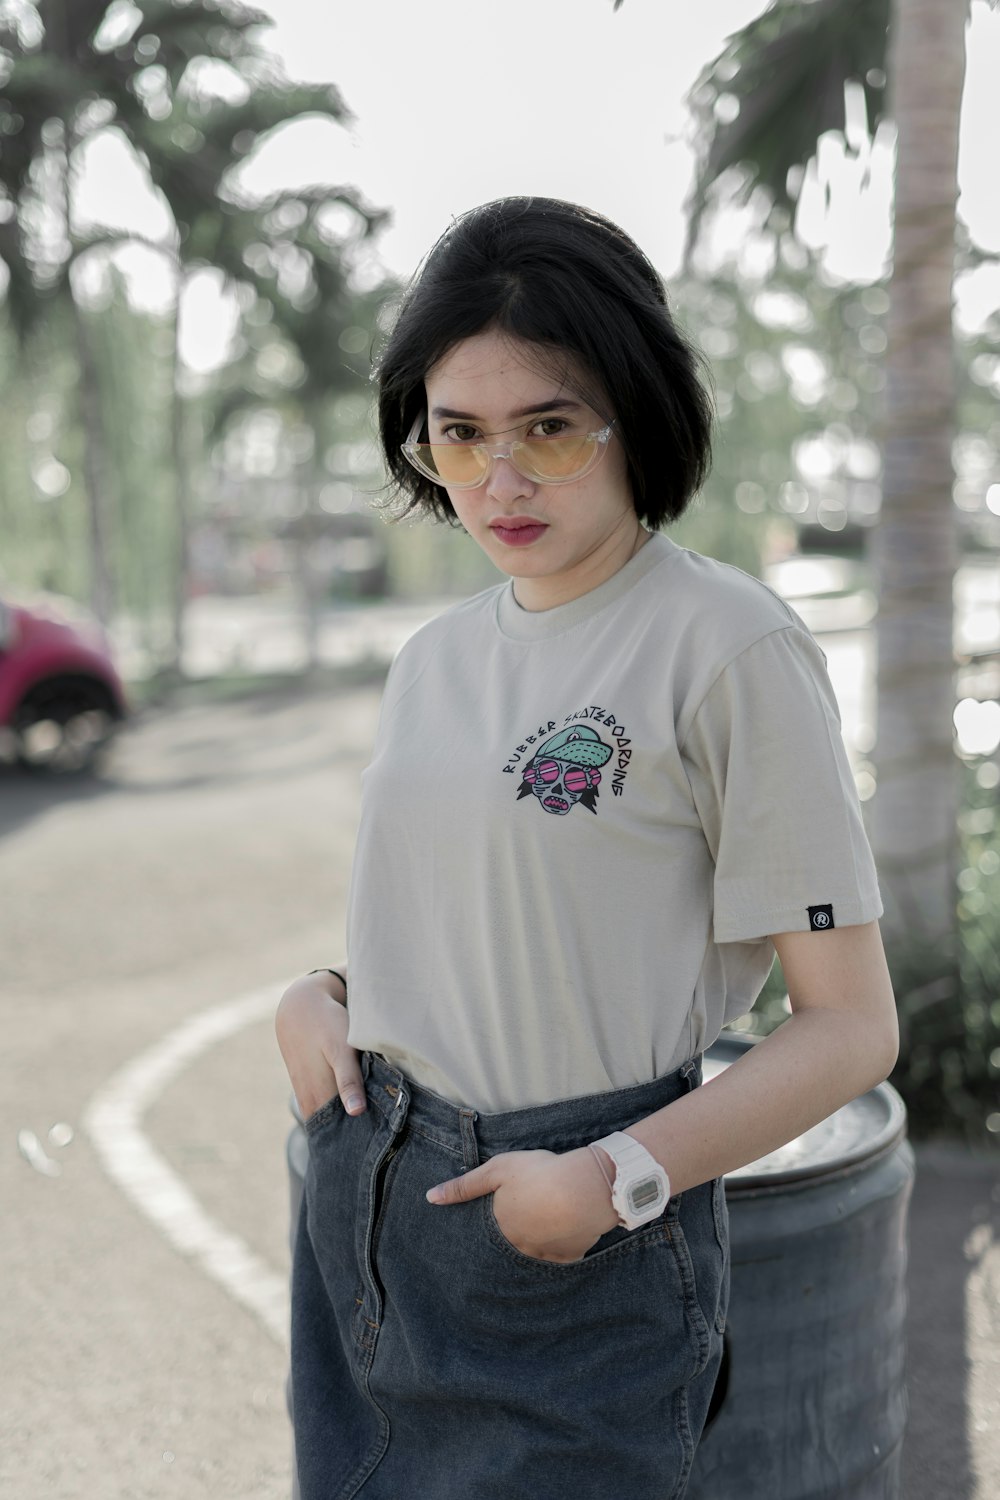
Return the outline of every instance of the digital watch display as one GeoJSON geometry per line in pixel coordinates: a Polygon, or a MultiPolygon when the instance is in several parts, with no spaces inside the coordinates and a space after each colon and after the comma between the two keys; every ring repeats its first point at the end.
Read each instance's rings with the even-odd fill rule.
{"type": "Polygon", "coordinates": [[[612,1203],[623,1226],[632,1229],[650,1221],[662,1212],[670,1197],[669,1179],[665,1170],[640,1142],[624,1132],[616,1132],[593,1143],[611,1159],[616,1171],[612,1191],[612,1203]]]}

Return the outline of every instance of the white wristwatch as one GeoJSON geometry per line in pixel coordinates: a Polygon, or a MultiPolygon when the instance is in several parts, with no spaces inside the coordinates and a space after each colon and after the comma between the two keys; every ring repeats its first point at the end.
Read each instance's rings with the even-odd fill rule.
{"type": "Polygon", "coordinates": [[[593,1143],[610,1157],[615,1166],[615,1178],[612,1190],[612,1205],[618,1213],[620,1222],[625,1228],[633,1229],[657,1217],[665,1208],[670,1196],[669,1178],[665,1170],[642,1144],[624,1132],[616,1132],[593,1143]]]}

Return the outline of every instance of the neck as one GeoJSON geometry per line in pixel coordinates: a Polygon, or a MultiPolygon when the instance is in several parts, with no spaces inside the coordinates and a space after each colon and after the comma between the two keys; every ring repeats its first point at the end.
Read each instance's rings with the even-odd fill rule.
{"type": "Polygon", "coordinates": [[[594,590],[619,571],[648,541],[652,535],[633,516],[629,525],[613,533],[568,574],[545,577],[518,577],[513,582],[514,598],[521,608],[534,612],[555,608],[594,590]]]}

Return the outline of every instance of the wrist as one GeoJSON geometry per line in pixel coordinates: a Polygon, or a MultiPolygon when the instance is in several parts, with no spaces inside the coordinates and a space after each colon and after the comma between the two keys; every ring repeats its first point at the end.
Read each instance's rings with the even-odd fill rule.
{"type": "Polygon", "coordinates": [[[590,1153],[596,1158],[601,1171],[613,1185],[611,1189],[612,1206],[621,1224],[629,1230],[650,1222],[664,1211],[671,1195],[670,1179],[662,1165],[641,1142],[627,1132],[617,1131],[589,1144],[590,1153]],[[608,1161],[612,1166],[613,1177],[605,1171],[608,1161]]]}
{"type": "Polygon", "coordinates": [[[618,1215],[612,1203],[611,1190],[589,1148],[581,1147],[563,1154],[561,1160],[572,1168],[571,1185],[575,1200],[584,1211],[587,1218],[599,1226],[599,1233],[604,1233],[618,1225],[618,1215]]]}

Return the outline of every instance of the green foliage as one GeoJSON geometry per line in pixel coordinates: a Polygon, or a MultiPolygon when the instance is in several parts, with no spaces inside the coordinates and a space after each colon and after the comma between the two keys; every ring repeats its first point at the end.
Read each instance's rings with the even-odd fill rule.
{"type": "Polygon", "coordinates": [[[0,527],[2,578],[22,591],[48,590],[84,600],[87,595],[87,519],[80,475],[83,435],[76,419],[77,370],[65,302],[54,304],[47,321],[33,332],[26,346],[20,343],[7,316],[0,316],[0,527]]]}
{"type": "Polygon", "coordinates": [[[281,303],[302,309],[343,288],[345,241],[368,236],[384,218],[349,187],[325,187],[281,194],[263,205],[244,201],[233,183],[234,172],[272,129],[312,113],[345,124],[350,114],[333,85],[302,85],[286,81],[256,39],[268,16],[231,0],[143,0],[111,18],[106,0],[45,0],[37,6],[42,35],[25,37],[12,22],[0,22],[0,53],[5,54],[0,94],[4,114],[0,193],[8,211],[0,216],[0,253],[9,270],[11,314],[20,329],[45,312],[37,294],[40,286],[62,287],[71,260],[92,248],[93,239],[44,244],[37,232],[40,208],[65,216],[65,204],[53,201],[64,190],[68,158],[83,142],[112,127],[125,137],[170,208],[177,230],[177,255],[184,266],[210,264],[281,303]],[[303,288],[303,265],[296,266],[296,293],[287,292],[280,273],[292,259],[293,247],[312,279],[303,288]],[[204,86],[205,67],[228,74],[231,98],[204,86]],[[350,231],[326,227],[331,208],[349,212],[350,231]]]}
{"type": "Polygon", "coordinates": [[[129,303],[124,279],[117,271],[112,273],[108,301],[87,315],[94,358],[99,372],[99,392],[108,452],[112,556],[119,606],[137,621],[145,644],[154,654],[165,638],[176,569],[177,543],[170,424],[172,400],[172,330],[169,322],[134,312],[129,303]]]}
{"type": "MultiPolygon", "coordinates": [[[[252,202],[240,191],[238,173],[250,153],[278,126],[313,113],[344,124],[349,114],[335,86],[289,83],[257,40],[269,17],[234,0],[138,0],[128,6],[109,6],[106,0],[38,0],[33,9],[0,6],[0,258],[7,273],[6,326],[21,343],[23,363],[57,330],[76,351],[86,372],[95,364],[109,383],[96,392],[88,372],[77,384],[82,403],[71,432],[90,461],[73,467],[86,477],[90,519],[80,557],[89,549],[93,605],[104,616],[116,590],[125,604],[158,600],[160,578],[136,576],[134,564],[154,534],[162,544],[161,556],[175,574],[169,593],[179,609],[187,544],[189,395],[173,334],[148,383],[131,363],[134,320],[117,316],[107,328],[94,322],[69,278],[73,262],[96,255],[109,283],[107,248],[130,236],[104,228],[78,234],[69,218],[70,185],[81,147],[110,128],[123,137],[171,212],[174,232],[156,247],[173,265],[179,306],[189,273],[207,265],[216,268],[240,291],[244,308],[263,308],[290,355],[308,422],[357,381],[341,340],[358,322],[352,277],[360,247],[385,218],[350,187],[311,187],[252,202]],[[142,390],[154,404],[167,392],[156,433],[172,433],[172,447],[160,452],[160,439],[130,443],[127,433],[148,432],[152,412],[139,413],[142,390]],[[161,506],[155,525],[146,509],[154,503],[161,506]],[[117,443],[115,461],[104,451],[117,443]]],[[[37,495],[19,486],[34,537],[37,495]]],[[[73,511],[75,490],[60,514],[73,511]]]]}
{"type": "Polygon", "coordinates": [[[946,953],[921,942],[916,933],[904,949],[888,954],[899,1009],[901,1040],[900,1059],[892,1079],[908,1106],[912,1133],[921,1136],[937,1133],[959,1135],[971,1144],[1000,1144],[1000,817],[997,810],[995,762],[985,761],[963,765],[963,807],[959,819],[960,843],[959,895],[957,903],[959,947],[957,971],[946,953]]]}
{"type": "Polygon", "coordinates": [[[793,546],[799,524],[814,523],[831,552],[849,522],[864,526],[876,520],[878,456],[876,445],[879,401],[884,379],[880,355],[885,345],[883,322],[888,300],[882,287],[829,286],[806,251],[775,241],[767,275],[753,279],[728,264],[712,275],[683,278],[673,290],[680,318],[707,355],[713,374],[719,418],[713,470],[704,492],[704,519],[714,523],[690,544],[748,569],[748,547],[780,552],[793,546]]]}
{"type": "Polygon", "coordinates": [[[850,81],[863,88],[870,130],[874,131],[882,114],[890,0],[780,0],[730,38],[722,52],[703,71],[689,96],[703,150],[696,172],[689,235],[693,243],[707,203],[709,187],[729,168],[742,168],[742,178],[732,183],[735,199],[745,202],[758,184],[765,188],[771,202],[790,215],[795,199],[794,183],[813,156],[820,136],[827,131],[845,132],[844,85],[850,81]]]}
{"type": "MultiPolygon", "coordinates": [[[[78,419],[76,392],[78,378],[67,304],[61,301],[19,348],[9,327],[0,327],[0,528],[4,580],[24,590],[44,589],[83,600],[87,597],[87,504],[82,479],[84,433],[78,419]]],[[[169,418],[171,399],[170,325],[132,311],[121,277],[114,275],[106,303],[85,314],[99,380],[99,394],[107,444],[109,492],[104,498],[112,523],[115,572],[119,582],[121,604],[149,628],[155,617],[168,611],[175,548],[172,472],[169,449],[169,418]]]]}
{"type": "Polygon", "coordinates": [[[392,592],[404,597],[467,597],[500,582],[503,576],[464,530],[427,518],[406,518],[386,525],[383,536],[387,548],[392,592]]]}
{"type": "Polygon", "coordinates": [[[983,493],[1000,474],[1000,317],[998,311],[983,329],[969,339],[959,339],[956,344],[956,393],[958,416],[958,433],[954,448],[956,472],[955,500],[961,512],[967,549],[995,553],[999,541],[1000,518],[982,506],[983,493]]]}

